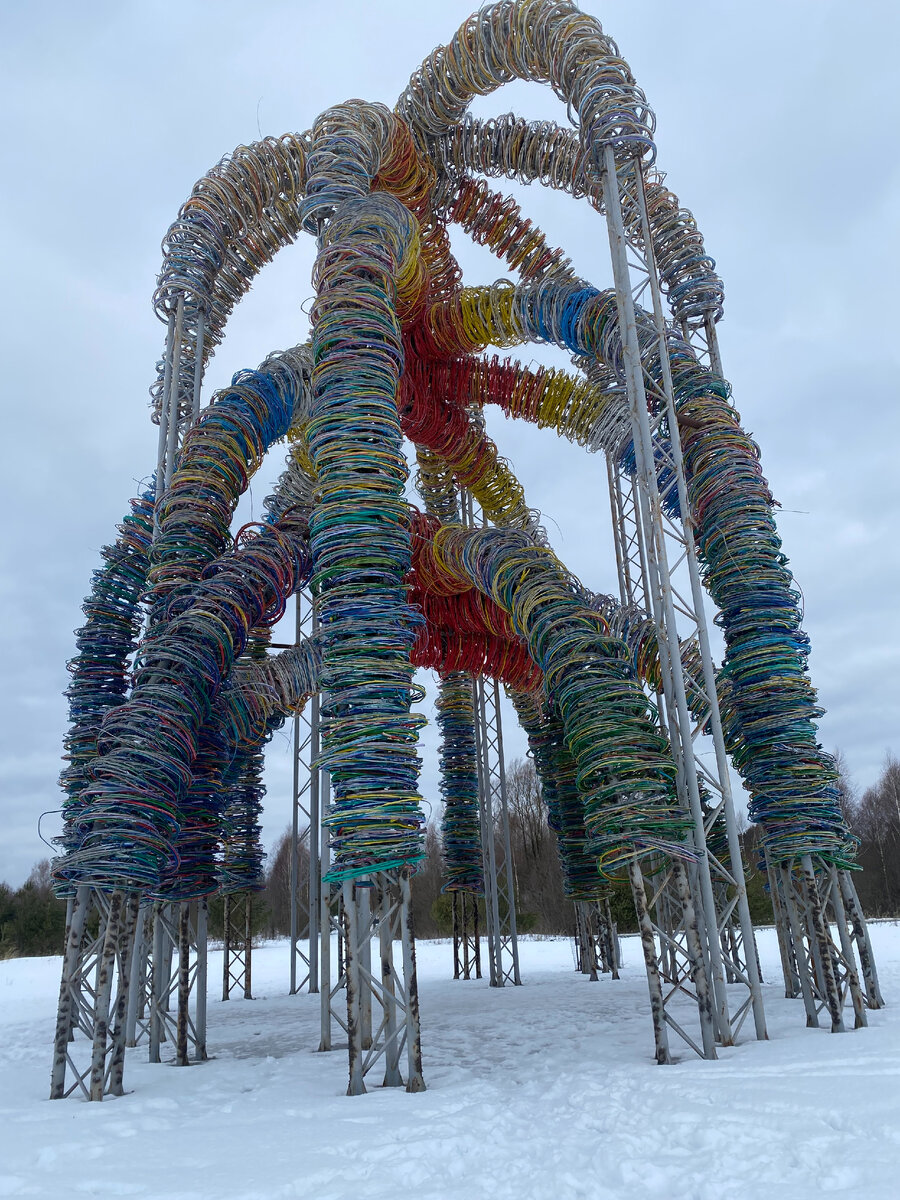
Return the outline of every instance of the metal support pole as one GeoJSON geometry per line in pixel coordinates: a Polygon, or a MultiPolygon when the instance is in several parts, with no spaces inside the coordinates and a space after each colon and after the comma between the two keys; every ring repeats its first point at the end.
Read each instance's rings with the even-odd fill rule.
{"type": "Polygon", "coordinates": [[[109,1093],[115,1096],[124,1096],[124,1068],[128,1015],[132,974],[132,962],[135,951],[137,925],[140,908],[140,893],[130,892],[125,900],[119,924],[116,952],[118,967],[118,993],[114,1011],[111,1041],[111,1055],[109,1071],[109,1093]]]}
{"type": "Polygon", "coordinates": [[[818,949],[821,966],[825,1002],[831,1016],[832,1032],[843,1032],[842,1002],[835,977],[830,937],[825,928],[823,909],[815,872],[810,855],[803,855],[800,860],[800,867],[806,885],[810,917],[813,928],[813,945],[818,949]]]}
{"type": "MultiPolygon", "coordinates": [[[[660,353],[660,364],[680,508],[685,534],[684,543],[706,695],[731,863],[753,1012],[757,1039],[767,1038],[758,961],[743,869],[742,855],[717,692],[717,683],[704,608],[703,588],[695,548],[695,528],[687,488],[667,339],[667,331],[655,258],[641,162],[636,159],[634,168],[654,318],[660,353]]],[[[716,916],[718,909],[714,899],[704,833],[700,867],[700,882],[709,919],[715,923],[711,937],[718,936],[716,916]]],[[[686,718],[684,741],[690,739],[690,723],[676,636],[672,655],[680,722],[686,718]]],[[[716,351],[717,374],[721,372],[712,318],[706,317],[716,351]]],[[[667,630],[670,617],[674,627],[675,615],[670,596],[670,610],[667,614],[667,630]]],[[[714,979],[716,974],[715,956],[712,961],[714,979]]],[[[645,420],[646,432],[649,438],[649,420],[645,420]]],[[[700,828],[704,820],[700,812],[700,828]]]]}
{"type": "Polygon", "coordinates": [[[126,1047],[134,1047],[137,1043],[137,1022],[143,996],[145,977],[148,959],[147,934],[147,920],[148,910],[146,905],[140,905],[136,920],[133,953],[132,951],[128,1007],[126,1021],[126,1047]]]}
{"type": "Polygon", "coordinates": [[[400,914],[402,950],[406,996],[406,1036],[408,1068],[407,1092],[415,1093],[425,1090],[422,1065],[419,1009],[413,925],[412,919],[410,879],[408,873],[401,869],[399,876],[400,895],[401,899],[400,914]]]}
{"type": "Polygon", "coordinates": [[[180,374],[184,305],[184,299],[181,294],[177,300],[169,395],[169,414],[164,485],[167,489],[170,484],[178,449],[178,437],[181,423],[180,402],[180,374]]]}
{"type": "Polygon", "coordinates": [[[197,901],[196,934],[197,960],[195,986],[195,1053],[197,1060],[207,1061],[207,1006],[208,984],[208,903],[205,897],[197,901]]]}
{"type": "Polygon", "coordinates": [[[837,868],[831,867],[831,897],[841,944],[842,955],[847,968],[847,987],[850,994],[854,1011],[854,1027],[858,1029],[868,1025],[864,1001],[854,963],[852,941],[848,928],[848,924],[837,876],[837,868]]]}
{"type": "Polygon", "coordinates": [[[401,1049],[398,1010],[394,977],[392,932],[393,920],[391,897],[387,880],[384,880],[379,899],[379,941],[381,968],[382,1002],[384,1013],[385,1069],[383,1087],[397,1087],[404,1086],[399,1064],[401,1049]]]}
{"type": "Polygon", "coordinates": [[[655,1057],[658,1064],[665,1065],[671,1062],[671,1058],[666,1027],[663,995],[657,959],[653,926],[650,919],[642,873],[638,860],[634,857],[629,866],[629,873],[640,934],[650,995],[651,1011],[655,1045],[655,1057]]]}
{"type": "Polygon", "coordinates": [[[68,903],[68,922],[60,988],[51,1078],[50,1099],[60,1099],[66,1097],[66,1070],[69,1059],[69,1044],[77,1019],[77,996],[79,989],[79,963],[86,924],[91,905],[91,889],[86,885],[80,885],[68,903]]]}
{"type": "Polygon", "coordinates": [[[797,907],[791,895],[793,884],[790,867],[786,864],[781,864],[775,869],[780,870],[782,885],[782,894],[791,934],[798,971],[798,979],[807,1015],[807,1027],[818,1027],[818,1013],[807,964],[801,960],[805,943],[797,907]]]}
{"type": "Polygon", "coordinates": [[[347,1095],[361,1095],[366,1093],[363,1071],[363,1050],[360,1023],[360,967],[358,951],[359,918],[354,885],[349,880],[343,884],[343,920],[344,924],[348,1051],[349,1055],[349,1079],[347,1095]]]}
{"type": "MultiPolygon", "coordinates": [[[[506,920],[507,935],[506,946],[512,959],[512,980],[515,986],[521,985],[517,935],[514,864],[511,844],[500,699],[499,684],[496,677],[493,681],[493,710],[496,726],[496,762],[499,785],[501,827],[504,851],[504,867],[498,880],[498,890],[501,890],[505,880],[506,920]]],[[[488,729],[488,748],[490,749],[490,729],[488,729]]]]}
{"type": "Polygon", "coordinates": [[[94,1021],[92,1057],[90,1080],[90,1100],[102,1101],[105,1089],[110,1007],[114,975],[118,929],[124,898],[122,891],[117,890],[112,893],[98,972],[94,1021]]]}
{"type": "Polygon", "coordinates": [[[197,315],[197,325],[192,402],[191,419],[191,424],[195,423],[199,415],[200,409],[201,388],[203,372],[204,346],[204,313],[200,310],[197,315]]]}
{"type": "Polygon", "coordinates": [[[484,692],[482,679],[474,679],[475,697],[475,737],[484,878],[488,944],[490,987],[502,987],[504,983],[500,937],[500,919],[497,882],[497,871],[494,820],[489,774],[486,770],[484,692]]]}
{"type": "Polygon", "coordinates": [[[869,938],[868,929],[850,872],[843,870],[837,870],[837,877],[846,912],[850,919],[853,937],[859,959],[866,995],[867,1006],[872,1009],[879,1009],[885,1005],[880,989],[877,972],[869,938]]]}
{"type": "MultiPolygon", "coordinates": [[[[358,914],[358,933],[359,941],[358,948],[360,971],[364,980],[371,979],[372,973],[370,929],[372,922],[371,888],[358,881],[355,891],[358,914]]],[[[367,1050],[372,1047],[372,989],[364,984],[360,991],[359,1006],[360,1042],[362,1049],[367,1050]]]]}
{"type": "Polygon", "coordinates": [[[190,982],[190,909],[188,901],[181,901],[178,910],[178,989],[176,1043],[176,1063],[180,1066],[189,1066],[188,1047],[188,1033],[190,982]]]}

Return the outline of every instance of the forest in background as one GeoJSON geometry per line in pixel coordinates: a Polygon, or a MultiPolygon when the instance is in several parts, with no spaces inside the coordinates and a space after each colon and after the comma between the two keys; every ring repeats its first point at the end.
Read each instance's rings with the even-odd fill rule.
{"type": "MultiPolygon", "coordinates": [[[[555,835],[546,825],[546,813],[532,762],[518,759],[507,766],[507,781],[518,929],[523,933],[572,935],[574,927],[573,903],[565,897],[555,835]]],[[[889,755],[878,781],[858,796],[842,768],[842,803],[850,828],[860,841],[856,882],[864,912],[871,917],[900,916],[900,761],[889,755]]],[[[0,957],[61,954],[65,935],[65,902],[53,896],[48,860],[38,863],[24,885],[16,890],[0,882],[0,957]]],[[[426,857],[412,885],[413,919],[417,937],[444,937],[451,932],[450,896],[442,892],[443,875],[438,825],[430,822],[426,834],[426,857]]],[[[269,859],[265,887],[254,900],[254,928],[257,936],[287,936],[290,931],[290,833],[277,843],[269,859]]],[[[772,923],[772,911],[763,876],[758,869],[757,830],[751,826],[742,833],[752,918],[759,924],[772,923]]],[[[613,887],[612,911],[622,933],[637,927],[629,888],[619,885],[613,887]]],[[[222,898],[217,896],[210,899],[210,934],[214,937],[222,934],[222,898]]]]}

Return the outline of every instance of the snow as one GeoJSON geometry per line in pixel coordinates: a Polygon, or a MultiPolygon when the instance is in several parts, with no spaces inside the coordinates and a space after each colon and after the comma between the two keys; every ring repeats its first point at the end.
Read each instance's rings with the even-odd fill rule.
{"type": "Polygon", "coordinates": [[[746,1026],[738,1045],[708,1063],[681,1052],[676,1066],[656,1066],[638,941],[624,938],[624,978],[593,983],[573,970],[572,943],[561,940],[522,940],[522,988],[490,989],[485,981],[451,981],[448,943],[419,942],[418,955],[426,1093],[374,1088],[364,1097],[346,1098],[346,1052],[318,1053],[318,997],[287,996],[288,946],[278,941],[254,951],[255,1001],[216,999],[222,956],[210,955],[209,1063],[189,1068],[147,1064],[145,1048],[128,1051],[125,1098],[96,1103],[46,1100],[60,959],[0,961],[0,1196],[141,1197],[164,1200],[254,1200],[302,1197],[317,1200],[508,1200],[650,1200],[754,1200],[758,1197],[895,1197],[900,1154],[900,927],[873,924],[872,935],[888,1008],[869,1014],[869,1029],[839,1035],[805,1028],[801,1001],[784,1000],[775,937],[768,929],[759,934],[770,1041],[757,1043],[746,1026]]]}

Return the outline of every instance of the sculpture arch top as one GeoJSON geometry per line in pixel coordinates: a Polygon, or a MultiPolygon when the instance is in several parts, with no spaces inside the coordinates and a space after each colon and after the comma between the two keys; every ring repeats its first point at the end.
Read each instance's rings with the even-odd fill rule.
{"type": "MultiPolygon", "coordinates": [[[[720,375],[714,325],[722,314],[722,287],[693,218],[654,174],[654,113],[601,24],[565,0],[511,0],[485,7],[415,72],[394,111],[357,100],[328,109],[307,131],[240,147],[197,183],[164,241],[156,313],[167,323],[167,346],[152,393],[160,428],[156,484],[107,554],[133,571],[104,667],[115,682],[105,687],[90,672],[100,594],[114,569],[98,581],[75,664],[64,856],[57,864],[58,878],[178,889],[192,856],[214,876],[217,753],[222,759],[223,697],[245,708],[259,703],[236,666],[256,631],[282,612],[287,595],[311,579],[322,631],[316,645],[316,683],[327,696],[323,760],[335,780],[332,828],[338,878],[419,857],[415,693],[410,656],[447,663],[451,626],[435,626],[435,597],[453,590],[491,598],[480,628],[467,627],[459,605],[439,618],[456,622],[454,638],[485,638],[481,662],[541,690],[576,764],[587,838],[608,867],[654,847],[690,858],[679,759],[641,686],[673,666],[666,612],[645,594],[641,619],[626,617],[634,596],[620,595],[623,608],[601,612],[547,548],[536,514],[485,432],[480,409],[498,402],[510,414],[551,426],[594,450],[603,449],[613,472],[646,488],[644,523],[654,507],[681,523],[717,608],[727,656],[715,687],[701,678],[700,648],[680,647],[683,699],[666,698],[670,723],[680,702],[716,725],[750,791],[767,849],[780,860],[811,852],[846,863],[849,843],[836,800],[834,765],[817,745],[808,649],[756,447],[743,430],[720,375]],[[232,310],[265,262],[305,229],[319,237],[310,346],[238,377],[200,413],[203,370],[232,310]],[[517,206],[472,176],[511,176],[582,195],[650,266],[669,312],[625,309],[622,280],[603,293],[575,275],[517,206]],[[466,114],[473,97],[517,78],[547,82],[566,104],[577,133],[508,116],[479,122],[466,114]],[[295,449],[265,526],[233,543],[228,528],[239,493],[270,444],[288,435],[295,449]],[[405,434],[417,443],[422,491],[430,513],[457,513],[453,491],[463,487],[497,528],[480,533],[445,523],[435,534],[409,511],[402,443],[405,434]],[[449,246],[446,222],[455,221],[519,272],[521,283],[464,288],[449,246]],[[476,357],[485,347],[551,340],[574,354],[581,377],[476,357]],[[150,589],[150,635],[144,638],[127,699],[125,667],[137,631],[143,587],[150,589]],[[643,629],[658,643],[655,669],[622,634],[643,629]],[[208,836],[186,853],[185,830],[204,823],[208,836]]],[[[284,686],[271,719],[309,688],[284,686]]],[[[245,740],[256,751],[272,722],[245,740]]]]}

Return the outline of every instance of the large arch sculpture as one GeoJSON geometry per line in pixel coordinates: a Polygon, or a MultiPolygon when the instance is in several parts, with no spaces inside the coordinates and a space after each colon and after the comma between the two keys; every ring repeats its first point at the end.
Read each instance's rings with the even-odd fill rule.
{"type": "MultiPolygon", "coordinates": [[[[202,942],[202,900],[216,889],[236,893],[258,886],[261,749],[278,724],[314,702],[323,737],[315,769],[329,779],[327,884],[342,900],[351,1092],[381,1054],[388,1084],[402,1083],[401,1047],[406,1044],[408,1090],[423,1086],[408,882],[423,854],[414,668],[438,671],[446,886],[471,898],[483,891],[486,829],[480,815],[475,680],[486,676],[507,686],[529,739],[573,900],[601,903],[610,878],[630,882],[641,929],[658,1062],[669,1061],[671,1031],[707,1058],[735,1038],[747,1016],[761,1039],[766,1025],[729,777],[729,760],[745,781],[762,840],[789,993],[802,997],[808,1024],[824,1011],[836,1032],[850,1003],[857,1026],[881,1000],[867,935],[852,883],[853,845],[840,813],[834,763],[817,743],[818,702],[806,668],[809,647],[759,455],[732,403],[715,340],[724,291],[695,222],[655,171],[654,115],[612,40],[569,0],[504,0],[478,11],[416,71],[394,109],[354,100],[323,112],[308,131],[240,147],[197,182],[167,235],[154,309],[168,331],[151,401],[159,432],[155,474],[96,571],[72,665],[64,822],[54,875],[70,906],[51,1094],[121,1092],[125,1045],[135,1028],[135,991],[148,970],[163,977],[165,910],[177,914],[177,1061],[205,1054],[205,1003],[189,1014],[191,944],[202,942]],[[487,404],[604,454],[615,537],[614,598],[594,595],[559,562],[513,471],[484,429],[487,404]],[[203,405],[203,375],[233,309],[264,264],[303,232],[317,239],[309,341],[242,372],[203,405]],[[585,199],[607,224],[613,285],[603,289],[583,279],[489,177],[534,181],[585,199]],[[515,78],[547,83],[567,107],[572,127],[468,115],[470,101],[515,78]],[[231,532],[236,503],[268,450],[287,440],[289,462],[259,526],[231,532]],[[446,232],[454,222],[519,277],[465,287],[446,232]],[[314,600],[315,629],[272,657],[267,632],[304,588],[314,600]],[[572,371],[528,369],[489,350],[543,341],[572,355],[572,371]],[[383,958],[399,939],[403,961],[376,981],[367,950],[376,915],[383,958]],[[724,637],[725,662],[715,666],[702,604],[705,587],[724,637]],[[408,501],[404,438],[415,448],[422,512],[408,501]],[[88,1066],[77,1064],[70,1042],[80,1028],[92,1046],[88,1066]],[[92,905],[102,916],[97,936],[88,933],[92,905]],[[688,997],[693,1031],[674,1005],[688,997]],[[371,1028],[371,994],[383,1015],[371,1028]]],[[[149,1017],[152,1057],[168,1022],[158,981],[149,1017]]]]}

